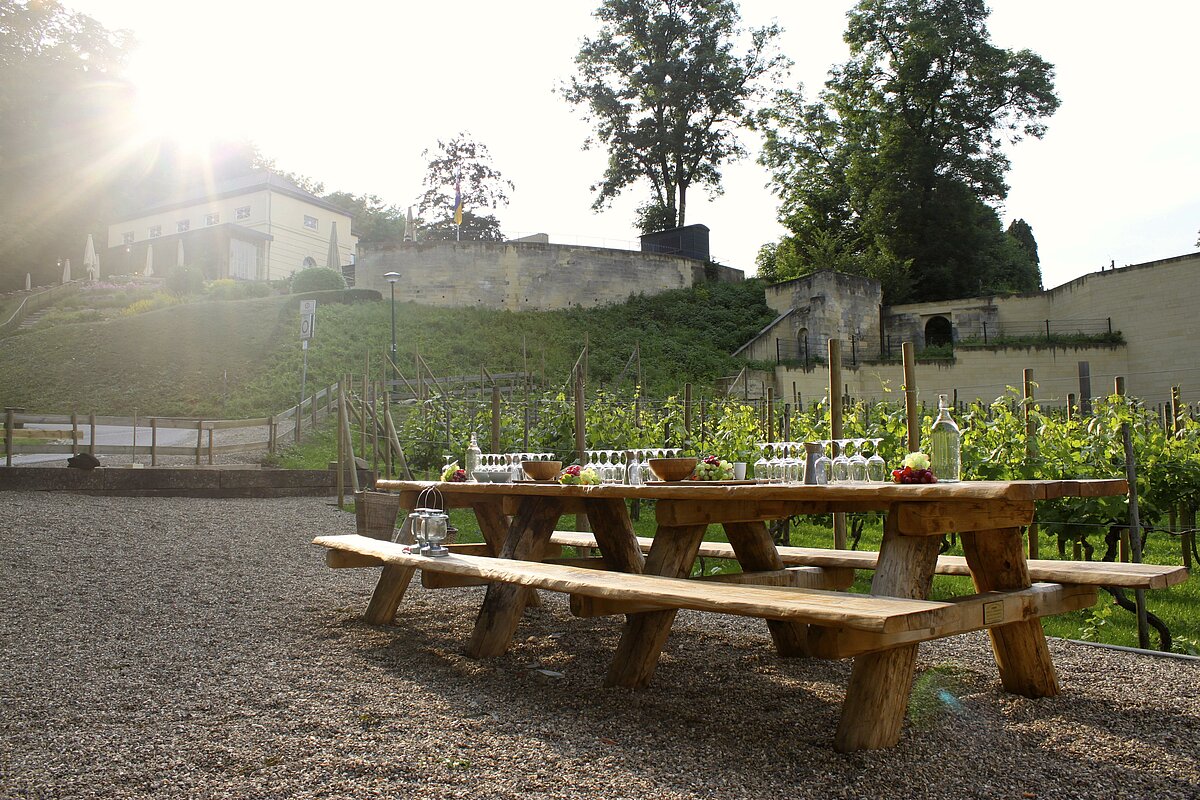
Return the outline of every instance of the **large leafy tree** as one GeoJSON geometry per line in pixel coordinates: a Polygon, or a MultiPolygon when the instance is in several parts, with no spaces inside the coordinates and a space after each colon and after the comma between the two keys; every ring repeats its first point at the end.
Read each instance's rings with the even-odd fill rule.
{"type": "Polygon", "coordinates": [[[760,269],[783,279],[827,266],[829,256],[844,268],[880,279],[888,302],[954,298],[981,292],[1021,291],[1040,286],[1040,272],[1004,232],[992,204],[1007,194],[1005,144],[1045,135],[1045,121],[1057,108],[1052,66],[1032,52],[1001,49],[990,43],[984,0],[861,0],[851,12],[845,38],[850,47],[851,60],[833,69],[816,103],[806,103],[800,90],[779,92],[774,107],[756,117],[767,135],[763,156],[781,200],[780,216],[791,235],[760,255],[760,269]]]}
{"type": "Polygon", "coordinates": [[[585,148],[599,141],[608,151],[608,165],[600,182],[591,188],[598,193],[593,208],[604,208],[627,187],[645,179],[651,186],[651,200],[639,209],[638,221],[643,230],[685,225],[688,189],[698,185],[720,192],[720,166],[746,155],[736,135],[745,118],[749,102],[758,97],[767,79],[786,68],[788,62],[773,46],[780,31],[775,24],[750,30],[746,52],[734,52],[734,41],[739,34],[737,5],[731,0],[603,0],[594,15],[602,23],[597,36],[584,40],[575,61],[578,72],[559,90],[566,100],[582,108],[586,119],[595,126],[595,138],[585,142],[585,148]]]}
{"type": "Polygon", "coordinates": [[[514,189],[513,183],[505,178],[493,164],[491,155],[486,145],[474,140],[465,130],[449,140],[438,140],[436,147],[422,151],[422,157],[429,159],[423,184],[424,190],[418,202],[423,222],[420,235],[422,240],[454,239],[459,232],[454,222],[456,185],[460,187],[464,213],[460,235],[464,239],[500,241],[502,237],[498,220],[492,213],[485,213],[483,209],[494,210],[509,203],[508,192],[514,189]]]}
{"type": "Polygon", "coordinates": [[[81,256],[87,232],[100,232],[115,181],[121,176],[131,137],[127,128],[133,95],[120,75],[128,45],[126,35],[110,32],[89,16],[72,13],[50,0],[28,3],[0,0],[0,277],[0,289],[23,285],[25,272],[32,273],[36,283],[58,280],[57,258],[81,256]]]}

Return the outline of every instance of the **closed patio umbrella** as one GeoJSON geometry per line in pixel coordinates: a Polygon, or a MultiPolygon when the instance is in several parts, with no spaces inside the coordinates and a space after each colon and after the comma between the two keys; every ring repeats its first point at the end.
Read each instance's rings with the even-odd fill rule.
{"type": "Polygon", "coordinates": [[[153,246],[148,244],[147,248],[145,268],[143,274],[147,277],[153,276],[153,246]]]}
{"type": "Polygon", "coordinates": [[[63,264],[62,283],[65,284],[71,282],[70,264],[69,259],[64,259],[63,264]]]}
{"type": "Polygon", "coordinates": [[[331,231],[327,256],[327,267],[334,270],[340,271],[341,267],[340,254],[338,244],[336,221],[331,224],[331,231]]]}
{"type": "Polygon", "coordinates": [[[410,205],[407,210],[407,217],[404,237],[404,241],[415,241],[415,227],[412,209],[410,205]]]}
{"type": "Polygon", "coordinates": [[[85,246],[85,252],[83,258],[84,265],[90,280],[97,281],[99,278],[99,271],[98,260],[95,248],[92,234],[88,234],[85,246]]]}

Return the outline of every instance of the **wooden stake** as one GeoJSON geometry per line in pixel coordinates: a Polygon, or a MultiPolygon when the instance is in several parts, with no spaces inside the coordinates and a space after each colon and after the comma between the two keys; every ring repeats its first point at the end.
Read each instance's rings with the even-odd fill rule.
{"type": "Polygon", "coordinates": [[[902,347],[903,374],[907,427],[907,446],[909,452],[920,452],[920,423],[917,402],[918,394],[915,369],[915,352],[912,342],[903,342],[902,347]]]}
{"type": "MultiPolygon", "coordinates": [[[[843,435],[843,403],[841,393],[841,365],[840,340],[831,337],[828,341],[829,371],[828,395],[830,404],[831,439],[841,439],[843,435]]],[[[833,519],[834,549],[847,549],[847,527],[845,512],[834,512],[833,519]]]]}
{"type": "MultiPolygon", "coordinates": [[[[1126,477],[1129,487],[1129,518],[1130,557],[1133,563],[1142,563],[1142,540],[1138,496],[1136,463],[1129,424],[1122,424],[1123,447],[1126,464],[1126,477]]],[[[1145,591],[1139,589],[1134,591],[1137,616],[1139,645],[1143,649],[1149,649],[1149,635],[1147,613],[1145,602],[1145,591]]],[[[1123,376],[1116,376],[1115,381],[1115,393],[1121,397],[1125,396],[1125,384],[1123,376]]]]}

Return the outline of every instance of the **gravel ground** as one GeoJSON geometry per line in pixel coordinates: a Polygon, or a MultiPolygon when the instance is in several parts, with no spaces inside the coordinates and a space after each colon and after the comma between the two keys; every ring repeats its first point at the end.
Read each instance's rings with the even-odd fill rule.
{"type": "Polygon", "coordinates": [[[830,749],[849,663],[778,659],[760,622],[682,612],[649,691],[601,688],[620,627],[615,619],[572,619],[561,597],[544,593],[544,606],[528,611],[509,654],[481,663],[460,655],[483,589],[428,591],[413,585],[394,627],[369,627],[360,621],[377,571],[328,569],[309,539],[317,533],[353,532],[353,518],[319,499],[219,500],[91,497],[61,493],[4,493],[0,505],[0,797],[423,798],[1027,798],[1200,797],[1200,671],[1195,664],[1051,642],[1065,692],[1058,698],[1033,701],[1001,693],[985,635],[922,645],[910,718],[899,746],[888,751],[839,755],[830,749]]]}

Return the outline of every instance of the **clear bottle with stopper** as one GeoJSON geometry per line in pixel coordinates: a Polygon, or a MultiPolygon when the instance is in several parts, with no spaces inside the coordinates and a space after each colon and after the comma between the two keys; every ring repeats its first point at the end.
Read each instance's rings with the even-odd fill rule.
{"type": "Polygon", "coordinates": [[[480,465],[481,451],[478,445],[476,434],[472,433],[469,446],[466,451],[465,456],[465,463],[466,481],[471,482],[476,481],[475,474],[480,465]]]}
{"type": "Polygon", "coordinates": [[[931,452],[931,469],[939,482],[959,482],[961,477],[961,436],[959,428],[951,416],[948,404],[948,396],[942,393],[939,397],[939,412],[930,432],[931,452]]]}

